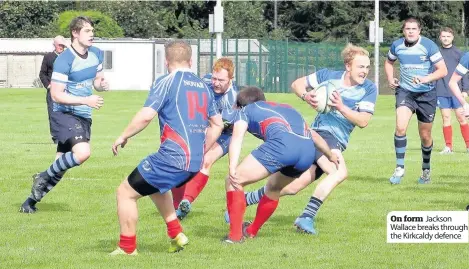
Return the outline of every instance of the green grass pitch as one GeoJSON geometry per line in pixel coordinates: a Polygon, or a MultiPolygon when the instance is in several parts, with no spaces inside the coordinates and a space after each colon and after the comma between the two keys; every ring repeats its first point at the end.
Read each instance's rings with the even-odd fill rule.
{"type": "MultiPolygon", "coordinates": [[[[159,132],[157,121],[130,141],[117,158],[112,155],[111,146],[113,142],[144,102],[147,92],[125,91],[103,93],[105,104],[101,110],[94,111],[92,131],[92,157],[83,165],[69,171],[61,182],[38,206],[38,214],[28,215],[18,213],[18,208],[30,191],[32,174],[47,168],[53,160],[55,149],[49,138],[44,89],[1,89],[0,94],[0,134],[1,148],[0,191],[1,232],[0,247],[0,268],[252,268],[468,268],[468,244],[386,244],[386,216],[392,210],[463,210],[469,202],[469,159],[455,119],[454,132],[455,155],[442,156],[438,154],[444,145],[439,112],[433,129],[434,147],[432,158],[432,184],[417,186],[417,179],[420,174],[421,156],[416,119],[412,119],[408,132],[408,148],[406,158],[406,175],[401,185],[391,186],[388,181],[395,164],[393,136],[395,118],[393,96],[379,96],[375,115],[367,128],[354,130],[348,149],[344,153],[349,169],[349,178],[336,189],[320,209],[317,220],[318,237],[296,233],[292,223],[307,203],[314,186],[309,187],[297,195],[281,199],[278,209],[260,232],[257,238],[240,245],[227,246],[220,243],[220,239],[227,233],[228,227],[224,222],[222,213],[225,207],[224,179],[227,172],[227,158],[220,159],[213,168],[208,185],[195,203],[191,215],[182,222],[191,244],[183,251],[176,254],[166,253],[169,243],[163,221],[148,198],[139,200],[138,246],[139,257],[110,257],[106,255],[115,249],[119,234],[116,212],[115,189],[145,155],[158,150],[159,132]]],[[[310,123],[316,113],[292,94],[267,94],[269,100],[289,103],[299,110],[310,123]]],[[[247,154],[261,142],[249,135],[244,142],[243,155],[247,154]]],[[[255,207],[247,209],[246,218],[253,219],[255,207]]],[[[262,186],[265,180],[247,188],[252,190],[262,186]]]]}

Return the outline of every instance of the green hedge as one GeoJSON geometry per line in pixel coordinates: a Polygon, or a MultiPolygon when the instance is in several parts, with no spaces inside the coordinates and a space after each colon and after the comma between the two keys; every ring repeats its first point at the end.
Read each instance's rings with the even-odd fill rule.
{"type": "Polygon", "coordinates": [[[117,24],[117,22],[110,17],[105,15],[98,11],[65,11],[59,15],[56,25],[60,34],[66,37],[70,37],[69,25],[72,20],[73,19],[78,16],[84,16],[88,17],[93,21],[95,30],[94,36],[98,37],[107,38],[115,38],[124,36],[124,32],[122,28],[117,24]]]}

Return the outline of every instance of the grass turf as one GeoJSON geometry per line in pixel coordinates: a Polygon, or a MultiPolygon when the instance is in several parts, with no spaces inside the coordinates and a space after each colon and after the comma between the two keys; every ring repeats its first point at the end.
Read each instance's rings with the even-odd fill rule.
{"type": "MultiPolygon", "coordinates": [[[[32,173],[46,169],[54,158],[55,149],[49,137],[44,89],[0,89],[2,123],[0,127],[0,137],[2,152],[0,175],[0,205],[2,233],[0,248],[0,268],[262,268],[467,268],[468,244],[386,244],[386,216],[392,210],[463,210],[469,201],[467,161],[468,156],[455,119],[454,132],[455,155],[438,155],[444,144],[439,113],[434,124],[434,151],[432,157],[432,183],[425,186],[417,185],[417,179],[420,174],[421,156],[416,120],[412,119],[408,132],[408,146],[406,158],[406,175],[400,186],[390,186],[388,179],[393,172],[395,162],[393,141],[394,119],[394,96],[379,96],[375,115],[367,128],[354,130],[348,149],[344,153],[350,177],[336,189],[320,209],[317,220],[318,237],[296,233],[292,223],[308,201],[314,186],[309,187],[297,195],[281,199],[278,209],[260,232],[257,238],[240,245],[227,246],[220,243],[220,239],[227,233],[228,227],[224,222],[222,213],[225,207],[224,178],[227,172],[227,157],[222,159],[213,167],[208,185],[193,206],[193,212],[182,223],[191,244],[179,254],[166,254],[169,243],[164,223],[148,197],[139,201],[140,216],[137,234],[139,257],[108,257],[108,253],[115,249],[119,234],[116,212],[115,189],[145,155],[157,150],[159,142],[159,129],[156,121],[129,142],[117,158],[112,155],[111,145],[143,103],[148,93],[137,91],[104,92],[105,104],[101,110],[94,111],[92,131],[92,156],[85,164],[69,171],[61,182],[38,205],[38,214],[28,215],[18,213],[18,208],[29,193],[32,173]]],[[[268,100],[290,103],[301,112],[310,123],[314,118],[315,112],[292,94],[267,94],[268,100]]],[[[243,155],[247,154],[261,142],[250,136],[244,142],[243,155]]],[[[255,206],[247,209],[246,219],[252,219],[255,213],[255,206]]],[[[263,185],[265,180],[247,188],[253,190],[263,185]]]]}

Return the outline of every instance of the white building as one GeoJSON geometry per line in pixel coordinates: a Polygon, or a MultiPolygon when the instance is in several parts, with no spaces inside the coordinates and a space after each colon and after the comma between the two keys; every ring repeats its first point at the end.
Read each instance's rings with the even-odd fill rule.
{"type": "MultiPolygon", "coordinates": [[[[109,81],[111,90],[148,90],[151,85],[156,78],[166,73],[164,45],[169,39],[140,39],[125,38],[121,39],[96,39],[93,44],[104,51],[104,72],[109,81]]],[[[43,56],[47,53],[53,51],[52,38],[22,39],[0,39],[0,88],[41,88],[42,84],[38,78],[43,56]]],[[[269,62],[268,51],[257,39],[240,39],[236,40],[226,39],[223,43],[223,55],[232,59],[235,64],[235,79],[238,85],[246,85],[251,70],[247,70],[248,62],[256,63],[260,70],[258,76],[264,77],[268,72],[269,62]]],[[[192,47],[192,70],[201,77],[211,71],[211,65],[216,59],[216,51],[215,40],[205,39],[193,39],[188,41],[192,47]]],[[[256,82],[253,78],[251,83],[256,82]]]]}
{"type": "MultiPolygon", "coordinates": [[[[165,59],[164,44],[167,40],[120,39],[114,40],[102,40],[96,39],[94,45],[104,51],[104,72],[112,90],[148,90],[154,80],[167,72],[164,59],[165,59]]],[[[38,77],[41,66],[43,56],[47,53],[53,51],[52,39],[0,39],[0,88],[16,88],[43,87],[38,77]]],[[[197,46],[191,44],[192,50],[193,58],[197,60],[197,46]]],[[[193,61],[192,70],[197,74],[197,61],[193,61]]]]}

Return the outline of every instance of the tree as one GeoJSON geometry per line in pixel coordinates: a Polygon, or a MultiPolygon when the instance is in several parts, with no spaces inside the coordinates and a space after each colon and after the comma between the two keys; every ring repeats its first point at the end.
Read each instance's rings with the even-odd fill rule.
{"type": "Polygon", "coordinates": [[[397,31],[397,27],[399,27],[399,36],[402,36],[401,26],[404,20],[410,17],[415,17],[421,22],[422,34],[423,35],[435,40],[438,39],[440,29],[443,27],[450,27],[454,29],[457,38],[460,27],[463,6],[463,2],[424,1],[416,2],[405,1],[393,2],[380,2],[380,10],[387,10],[386,14],[381,11],[380,15],[384,22],[385,39],[387,39],[391,36],[395,36],[397,31]]]}
{"type": "Polygon", "coordinates": [[[70,37],[69,26],[72,19],[78,16],[87,16],[93,21],[95,30],[94,36],[99,37],[108,38],[123,37],[124,33],[121,27],[113,19],[106,15],[105,15],[98,11],[65,11],[59,15],[59,17],[55,24],[57,28],[59,33],[64,36],[70,37]]]}
{"type": "Polygon", "coordinates": [[[401,21],[393,20],[388,20],[384,19],[386,20],[380,20],[380,25],[383,29],[383,42],[386,44],[391,44],[393,41],[402,37],[402,23],[401,21]]]}
{"type": "MultiPolygon", "coordinates": [[[[119,29],[114,22],[124,30],[98,32],[96,36],[122,36],[140,38],[208,38],[208,15],[214,11],[215,1],[76,1],[14,2],[0,1],[0,37],[49,37],[58,33],[59,29],[57,20],[60,13],[69,10],[77,10],[81,13],[94,10],[112,18],[115,22],[105,19],[98,19],[109,23],[106,27],[119,29]]],[[[277,29],[273,26],[274,12],[274,1],[223,1],[225,22],[224,29],[224,38],[265,38],[281,40],[286,38],[302,41],[320,42],[325,41],[350,41],[362,45],[367,43],[369,21],[374,19],[374,1],[277,1],[277,29]]],[[[411,16],[417,17],[422,23],[422,35],[437,40],[440,27],[447,26],[452,27],[459,35],[463,28],[462,11],[469,6],[462,2],[422,1],[380,1],[380,23],[384,30],[384,42],[389,42],[402,35],[400,27],[403,20],[411,16]]],[[[63,30],[68,18],[62,22],[62,34],[70,35],[63,30]]],[[[467,9],[465,13],[469,17],[467,9]]]]}
{"type": "Polygon", "coordinates": [[[265,3],[253,1],[254,2],[242,2],[234,1],[232,2],[225,2],[223,3],[225,19],[224,36],[231,38],[260,38],[267,37],[268,32],[267,28],[268,24],[263,15],[265,7],[265,3]]]}
{"type": "Polygon", "coordinates": [[[178,2],[164,1],[166,2],[126,1],[118,2],[114,1],[92,2],[81,2],[80,8],[98,10],[112,17],[123,28],[125,36],[137,38],[167,38],[171,37],[180,38],[205,38],[209,36],[208,29],[208,14],[213,11],[214,2],[178,2]]]}
{"type": "Polygon", "coordinates": [[[67,3],[50,2],[46,3],[31,1],[33,2],[12,2],[2,1],[0,4],[0,36],[4,38],[25,38],[50,37],[56,34],[51,26],[53,21],[57,18],[57,15],[66,4],[67,3]]]}
{"type": "Polygon", "coordinates": [[[193,2],[164,2],[159,4],[166,6],[166,10],[171,10],[171,12],[166,12],[163,14],[163,20],[167,28],[166,32],[170,37],[179,38],[209,38],[208,27],[208,9],[204,19],[204,14],[199,14],[202,7],[201,3],[193,2]]]}
{"type": "Polygon", "coordinates": [[[100,2],[96,1],[88,1],[86,2],[82,2],[80,7],[84,10],[97,10],[109,16],[115,20],[123,30],[126,37],[142,38],[161,37],[167,37],[166,28],[161,18],[165,9],[160,7],[156,7],[157,3],[144,1],[104,1],[100,2]]]}

